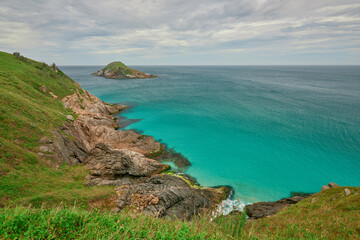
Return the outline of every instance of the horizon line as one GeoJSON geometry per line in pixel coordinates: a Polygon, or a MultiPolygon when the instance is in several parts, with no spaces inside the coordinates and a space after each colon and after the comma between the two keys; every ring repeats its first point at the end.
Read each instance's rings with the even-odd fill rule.
{"type": "MultiPolygon", "coordinates": [[[[194,65],[186,64],[126,64],[129,66],[360,66],[360,64],[192,64],[194,65]]],[[[61,64],[57,66],[61,66],[67,67],[76,66],[105,66],[109,64],[91,64],[87,65],[83,64],[79,65],[63,65],[61,64]]]]}

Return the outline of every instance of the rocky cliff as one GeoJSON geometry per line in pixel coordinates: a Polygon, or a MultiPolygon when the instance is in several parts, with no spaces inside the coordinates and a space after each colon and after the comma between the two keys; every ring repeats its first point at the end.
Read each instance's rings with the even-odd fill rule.
{"type": "Polygon", "coordinates": [[[114,79],[135,79],[152,78],[157,77],[156,75],[152,75],[130,68],[121,62],[112,62],[102,69],[97,71],[97,72],[91,75],[114,79]]]}

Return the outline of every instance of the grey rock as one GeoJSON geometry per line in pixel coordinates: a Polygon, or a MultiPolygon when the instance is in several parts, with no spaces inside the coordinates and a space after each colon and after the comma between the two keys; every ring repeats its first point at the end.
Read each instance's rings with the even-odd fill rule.
{"type": "Polygon", "coordinates": [[[50,152],[51,150],[51,146],[45,145],[41,145],[39,148],[40,151],[43,152],[50,152]]]}
{"type": "Polygon", "coordinates": [[[148,215],[156,217],[168,217],[173,218],[188,219],[214,206],[216,201],[214,199],[219,200],[215,196],[201,188],[192,188],[182,179],[175,176],[167,175],[156,175],[149,178],[145,178],[140,181],[133,181],[128,184],[124,184],[114,189],[119,197],[116,202],[119,209],[123,209],[127,206],[134,208],[137,212],[142,212],[148,215]]]}
{"type": "Polygon", "coordinates": [[[274,202],[258,202],[251,205],[247,205],[245,209],[246,213],[249,217],[251,219],[256,219],[265,217],[270,216],[276,213],[285,207],[290,205],[295,204],[304,199],[312,195],[310,193],[309,195],[301,196],[296,196],[279,200],[274,202]]]}
{"type": "Polygon", "coordinates": [[[50,137],[45,136],[43,137],[39,140],[39,143],[44,144],[50,144],[54,142],[49,138],[50,137]]]}
{"type": "Polygon", "coordinates": [[[183,178],[164,174],[157,174],[169,168],[169,165],[160,163],[154,160],[146,158],[141,154],[128,150],[110,149],[107,145],[100,143],[95,146],[90,152],[88,157],[85,162],[86,166],[90,169],[90,173],[86,178],[85,185],[89,186],[100,185],[108,185],[117,186],[115,189],[118,197],[115,202],[118,209],[129,207],[138,212],[142,212],[155,217],[175,217],[183,219],[189,219],[196,214],[201,213],[204,209],[208,209],[227,197],[223,189],[199,188],[192,188],[183,178]]]}
{"type": "Polygon", "coordinates": [[[54,140],[49,139],[51,138],[45,137],[41,138],[39,142],[42,144],[40,151],[46,150],[42,152],[51,152],[50,157],[54,160],[53,162],[56,168],[64,162],[70,165],[76,165],[80,163],[84,162],[88,155],[88,153],[85,147],[82,142],[80,137],[77,132],[74,128],[72,124],[66,123],[58,130],[53,132],[54,140]]]}

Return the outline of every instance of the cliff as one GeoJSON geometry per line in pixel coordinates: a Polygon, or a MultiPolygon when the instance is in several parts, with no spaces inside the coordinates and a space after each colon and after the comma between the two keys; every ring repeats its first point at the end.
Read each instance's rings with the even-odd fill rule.
{"type": "Polygon", "coordinates": [[[97,71],[97,72],[91,75],[114,79],[135,79],[152,78],[157,77],[156,75],[152,75],[130,68],[121,62],[112,62],[102,69],[97,71]]]}

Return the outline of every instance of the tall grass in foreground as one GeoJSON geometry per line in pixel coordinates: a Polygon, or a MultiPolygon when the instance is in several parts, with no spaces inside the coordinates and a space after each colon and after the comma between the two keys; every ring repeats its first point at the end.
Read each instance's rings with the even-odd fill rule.
{"type": "Polygon", "coordinates": [[[21,207],[5,208],[0,210],[0,238],[9,239],[141,239],[145,238],[150,239],[233,239],[232,235],[238,238],[238,231],[233,228],[229,221],[233,222],[233,218],[224,218],[219,221],[212,222],[207,218],[196,218],[190,222],[175,220],[159,219],[125,211],[119,214],[115,214],[108,212],[92,211],[92,212],[81,209],[75,207],[71,208],[62,207],[47,209],[37,209],[21,207]]]}

